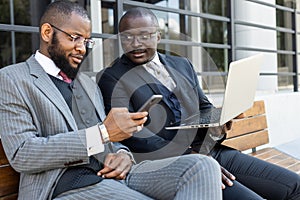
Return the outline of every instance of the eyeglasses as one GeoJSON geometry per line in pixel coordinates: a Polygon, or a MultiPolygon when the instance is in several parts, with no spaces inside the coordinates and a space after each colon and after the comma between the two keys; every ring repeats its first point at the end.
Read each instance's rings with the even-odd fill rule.
{"type": "Polygon", "coordinates": [[[78,44],[82,44],[82,43],[88,48],[93,48],[93,47],[95,43],[95,41],[91,39],[82,37],[83,36],[73,35],[72,35],[55,26],[52,24],[50,24],[52,27],[65,34],[71,38],[73,43],[78,44]]]}
{"type": "Polygon", "coordinates": [[[130,43],[134,41],[135,37],[139,42],[145,42],[149,41],[152,37],[156,36],[157,32],[156,30],[155,32],[149,33],[145,33],[137,35],[133,35],[122,33],[120,35],[121,41],[124,42],[130,43]]]}

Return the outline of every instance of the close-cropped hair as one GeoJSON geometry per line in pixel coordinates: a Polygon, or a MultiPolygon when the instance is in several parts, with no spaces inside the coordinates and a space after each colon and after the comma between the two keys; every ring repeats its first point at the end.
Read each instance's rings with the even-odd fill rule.
{"type": "Polygon", "coordinates": [[[63,23],[65,23],[69,20],[72,13],[73,12],[88,20],[90,20],[90,19],[87,12],[82,6],[77,3],[72,2],[67,0],[57,0],[50,4],[49,4],[40,21],[40,27],[45,23],[54,23],[58,26],[63,25],[63,23]]]}
{"type": "Polygon", "coordinates": [[[119,29],[120,27],[120,25],[125,18],[129,18],[146,17],[150,17],[153,23],[153,26],[158,26],[158,20],[155,14],[149,9],[141,7],[135,7],[130,9],[120,18],[119,25],[119,29]]]}

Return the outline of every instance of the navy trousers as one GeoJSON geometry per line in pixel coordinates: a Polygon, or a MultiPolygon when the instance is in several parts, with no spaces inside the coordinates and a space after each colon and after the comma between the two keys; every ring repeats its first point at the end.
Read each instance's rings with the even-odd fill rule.
{"type": "Polygon", "coordinates": [[[256,158],[252,156],[242,153],[234,149],[219,144],[215,149],[212,155],[219,163],[223,167],[236,176],[236,180],[233,186],[228,186],[223,191],[223,200],[254,200],[258,199],[279,200],[300,200],[300,176],[297,174],[284,168],[278,166],[256,158]]]}

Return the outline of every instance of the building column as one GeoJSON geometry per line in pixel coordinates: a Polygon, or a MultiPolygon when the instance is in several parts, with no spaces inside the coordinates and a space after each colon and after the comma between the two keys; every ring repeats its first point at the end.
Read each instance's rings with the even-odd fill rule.
{"type": "MultiPolygon", "coordinates": [[[[239,50],[239,47],[248,48],[254,48],[272,50],[277,50],[276,30],[272,30],[237,24],[235,24],[235,35],[236,53],[235,51],[236,60],[250,56],[259,53],[259,51],[239,50]]],[[[263,5],[245,0],[235,0],[234,6],[235,10],[235,20],[245,22],[253,23],[261,25],[268,26],[276,28],[276,8],[263,5]]],[[[258,86],[258,90],[263,91],[269,91],[274,92],[278,90],[277,83],[278,76],[261,76],[258,86]]],[[[261,72],[268,73],[277,73],[277,53],[264,53],[265,57],[261,70],[261,72]]],[[[276,4],[275,0],[260,0],[269,4],[276,4]]]]}

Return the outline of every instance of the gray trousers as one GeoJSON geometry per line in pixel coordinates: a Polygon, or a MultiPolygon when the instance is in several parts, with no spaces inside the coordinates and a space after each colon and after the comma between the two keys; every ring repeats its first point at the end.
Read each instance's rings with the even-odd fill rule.
{"type": "Polygon", "coordinates": [[[181,200],[185,199],[192,200],[196,199],[207,200],[217,200],[222,199],[221,186],[221,176],[220,167],[214,159],[198,154],[192,154],[183,156],[151,161],[145,161],[133,166],[125,181],[118,181],[111,179],[105,179],[99,183],[94,185],[66,192],[58,196],[55,200],[67,200],[71,199],[78,200],[92,200],[96,199],[123,200],[128,200],[159,199],[163,200],[176,199],[181,200]]]}

